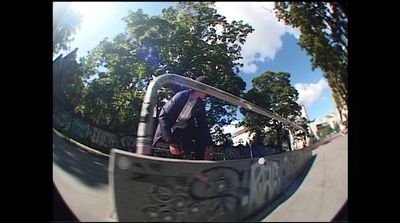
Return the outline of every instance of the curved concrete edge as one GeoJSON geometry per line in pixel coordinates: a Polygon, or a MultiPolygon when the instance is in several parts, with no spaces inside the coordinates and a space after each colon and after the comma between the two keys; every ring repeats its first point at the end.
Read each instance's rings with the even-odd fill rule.
{"type": "MultiPolygon", "coordinates": [[[[348,181],[347,136],[341,136],[313,151],[313,155],[315,159],[310,170],[297,191],[265,218],[262,222],[290,222],[294,221],[298,222],[305,221],[305,222],[316,221],[322,222],[334,220],[341,210],[346,208],[345,204],[348,198],[348,181]]],[[[346,215],[342,216],[346,221],[346,215]]]]}
{"type": "Polygon", "coordinates": [[[109,166],[111,193],[113,197],[113,205],[116,209],[118,221],[240,221],[251,216],[268,206],[298,178],[312,159],[312,151],[308,149],[293,151],[260,158],[220,161],[211,161],[195,160],[189,162],[141,155],[113,149],[111,155],[109,166]]]}
{"type": "Polygon", "coordinates": [[[265,209],[261,209],[260,211],[256,212],[255,212],[253,216],[248,216],[250,217],[243,220],[246,222],[261,222],[265,221],[264,219],[283,203],[292,196],[296,192],[303,182],[307,175],[311,169],[316,158],[316,155],[312,155],[311,159],[305,164],[304,168],[300,173],[298,177],[290,184],[289,185],[284,192],[279,195],[273,202],[265,207],[265,209]]]}
{"type": "Polygon", "coordinates": [[[57,134],[59,136],[80,149],[81,149],[87,152],[97,155],[109,158],[110,156],[99,151],[89,147],[85,145],[80,143],[73,139],[64,135],[55,129],[53,127],[53,133],[57,134]]]}

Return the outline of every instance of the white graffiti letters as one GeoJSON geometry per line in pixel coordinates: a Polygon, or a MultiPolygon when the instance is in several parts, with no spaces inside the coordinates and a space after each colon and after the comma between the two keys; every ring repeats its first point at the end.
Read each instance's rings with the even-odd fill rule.
{"type": "Polygon", "coordinates": [[[267,202],[272,200],[274,197],[280,193],[280,186],[279,163],[276,161],[268,161],[263,165],[261,165],[257,162],[253,163],[250,168],[250,199],[248,208],[251,210],[257,209],[267,202]]]}
{"type": "Polygon", "coordinates": [[[114,148],[119,147],[119,143],[117,138],[115,134],[110,133],[100,129],[96,127],[92,127],[92,134],[90,137],[91,142],[98,145],[110,148],[114,148]]]}

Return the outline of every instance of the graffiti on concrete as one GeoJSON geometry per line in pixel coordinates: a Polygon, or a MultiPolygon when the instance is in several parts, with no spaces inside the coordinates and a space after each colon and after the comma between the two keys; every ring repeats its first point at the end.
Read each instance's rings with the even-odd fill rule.
{"type": "Polygon", "coordinates": [[[203,171],[196,175],[191,185],[191,189],[190,193],[192,197],[199,200],[203,200],[217,197],[226,196],[235,196],[235,193],[240,184],[243,177],[243,173],[233,168],[229,167],[215,167],[203,171]]]}
{"type": "Polygon", "coordinates": [[[70,129],[70,133],[75,136],[82,138],[86,138],[88,137],[90,133],[89,128],[90,130],[90,126],[87,124],[75,119],[72,119],[70,129]]]}
{"type": "Polygon", "coordinates": [[[201,222],[212,221],[239,221],[247,218],[275,200],[300,173],[303,165],[311,159],[311,150],[298,151],[280,154],[258,159],[247,159],[231,161],[211,162],[198,163],[167,160],[156,158],[147,159],[139,155],[116,152],[114,172],[114,190],[116,204],[125,208],[118,208],[118,218],[123,221],[141,220],[146,221],[180,221],[197,221],[201,222]],[[295,162],[291,161],[292,156],[300,158],[295,162]],[[127,202],[127,194],[130,200],[134,200],[137,202],[127,202]]]}
{"type": "Polygon", "coordinates": [[[72,118],[69,114],[57,111],[56,111],[53,116],[53,123],[54,127],[55,127],[60,130],[68,131],[68,130],[70,127],[71,120],[72,118]]]}
{"type": "Polygon", "coordinates": [[[253,163],[250,168],[250,192],[249,207],[248,205],[249,210],[253,210],[259,208],[267,202],[271,201],[275,197],[280,194],[281,185],[281,181],[279,171],[279,165],[278,161],[271,160],[261,164],[257,162],[253,163]]]}
{"type": "Polygon", "coordinates": [[[135,138],[131,136],[125,136],[121,138],[120,139],[121,145],[123,149],[128,149],[132,148],[135,144],[135,138]]]}
{"type": "Polygon", "coordinates": [[[92,127],[92,132],[90,137],[90,141],[95,144],[101,146],[109,148],[120,148],[119,140],[118,139],[117,135],[114,134],[100,129],[96,127],[92,127]]]}
{"type": "Polygon", "coordinates": [[[77,137],[81,139],[87,139],[88,143],[92,143],[92,146],[101,146],[107,148],[118,148],[128,150],[135,146],[135,137],[126,135],[120,138],[117,134],[112,133],[90,125],[78,119],[72,117],[72,115],[68,113],[60,111],[54,111],[53,116],[53,125],[55,129],[59,130],[63,130],[70,133],[70,136],[77,137]]]}
{"type": "Polygon", "coordinates": [[[235,209],[240,209],[241,205],[247,205],[248,189],[241,186],[243,182],[244,172],[230,167],[214,167],[197,174],[191,184],[189,193],[191,197],[196,200],[208,201],[206,213],[205,213],[208,218],[207,221],[213,221],[216,217],[225,215],[231,212],[235,209]]]}
{"type": "Polygon", "coordinates": [[[198,173],[195,177],[185,177],[175,178],[175,182],[171,182],[171,180],[164,177],[160,177],[155,181],[157,177],[148,175],[140,178],[140,182],[153,180],[148,192],[148,204],[143,207],[141,212],[145,220],[150,221],[186,221],[192,219],[201,219],[205,221],[212,221],[221,216],[227,215],[236,209],[239,210],[241,206],[247,205],[248,197],[248,188],[241,188],[243,173],[233,168],[227,167],[214,167],[198,173]],[[187,182],[191,179],[191,184],[187,182]],[[161,183],[153,184],[157,181],[161,183]],[[169,181],[169,183],[164,182],[169,181]]]}
{"type": "Polygon", "coordinates": [[[199,213],[202,206],[199,201],[195,201],[189,197],[188,192],[188,187],[177,185],[163,186],[155,185],[151,185],[148,192],[149,204],[142,208],[142,214],[145,220],[150,221],[183,221],[184,219],[188,219],[191,215],[199,213]]]}

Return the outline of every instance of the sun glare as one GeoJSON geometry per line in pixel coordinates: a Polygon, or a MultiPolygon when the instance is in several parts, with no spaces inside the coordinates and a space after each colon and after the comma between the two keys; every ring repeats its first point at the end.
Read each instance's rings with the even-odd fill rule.
{"type": "Polygon", "coordinates": [[[85,22],[89,23],[97,18],[104,16],[104,15],[108,9],[109,10],[111,5],[110,2],[73,2],[72,4],[71,2],[71,7],[81,13],[85,22]]]}

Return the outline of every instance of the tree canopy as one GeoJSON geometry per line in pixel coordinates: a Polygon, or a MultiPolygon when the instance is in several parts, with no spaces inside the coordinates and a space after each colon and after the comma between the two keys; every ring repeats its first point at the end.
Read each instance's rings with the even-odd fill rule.
{"type": "Polygon", "coordinates": [[[282,20],[287,24],[300,29],[300,40],[299,45],[311,56],[312,68],[314,69],[318,67],[323,71],[324,76],[327,80],[332,90],[333,96],[340,113],[343,108],[348,109],[348,69],[348,31],[347,24],[348,20],[347,13],[347,2],[276,2],[274,7],[278,20],[282,20]]]}
{"type": "MultiPolygon", "coordinates": [[[[285,72],[279,72],[277,73],[268,71],[252,80],[253,86],[254,87],[242,96],[247,100],[277,115],[287,119],[297,124],[304,126],[304,119],[302,122],[300,118],[301,112],[301,108],[296,101],[298,100],[298,92],[294,87],[290,85],[290,74],[285,72]]],[[[266,136],[266,144],[281,145],[283,142],[288,140],[288,130],[295,131],[288,127],[284,127],[282,123],[270,118],[242,108],[241,111],[244,115],[243,125],[249,128],[250,131],[262,136],[266,136]]]]}
{"type": "MultiPolygon", "coordinates": [[[[105,38],[92,50],[75,65],[64,86],[64,93],[73,106],[75,111],[93,124],[118,132],[125,132],[129,134],[136,134],[142,102],[147,86],[154,77],[167,73],[173,73],[194,79],[202,75],[208,76],[213,86],[235,95],[240,96],[253,103],[306,128],[307,120],[300,118],[301,108],[297,103],[298,93],[290,84],[290,73],[267,71],[252,80],[253,88],[246,93],[243,93],[246,84],[238,74],[242,64],[236,61],[241,58],[241,47],[245,43],[247,35],[254,30],[251,26],[240,21],[229,22],[212,7],[212,3],[198,2],[179,2],[177,6],[163,9],[161,15],[149,16],[140,9],[130,12],[123,19],[126,24],[125,31],[111,39],[105,38]]],[[[279,122],[246,110],[240,109],[244,116],[243,124],[252,131],[267,137],[267,144],[279,145],[288,140],[288,131],[292,131],[295,137],[301,137],[299,132],[284,126],[279,122]],[[267,132],[264,127],[268,127],[267,132]]],[[[222,126],[231,122],[236,114],[237,107],[210,96],[207,100],[207,116],[210,126],[215,126],[212,137],[222,144],[230,142],[229,135],[222,132],[222,126]]],[[[334,86],[343,87],[339,65],[325,65],[322,59],[317,59],[314,66],[327,66],[328,82],[334,86]]],[[[181,90],[176,86],[169,86],[159,90],[159,108],[165,99],[169,99],[176,91],[181,90]]],[[[329,50],[333,43],[326,44],[320,35],[318,40],[324,45],[318,49],[329,50]]],[[[337,49],[328,55],[343,59],[337,49]]],[[[311,44],[303,34],[303,45],[311,44]]],[[[342,96],[335,90],[335,94],[342,100],[342,96]]],[[[64,45],[59,44],[57,49],[61,49],[64,45]]],[[[68,39],[60,42],[68,43],[68,39]]]]}
{"type": "Polygon", "coordinates": [[[71,3],[63,2],[53,3],[53,54],[55,54],[62,50],[69,50],[69,44],[74,40],[73,36],[79,28],[82,21],[82,15],[77,11],[72,9],[70,6],[71,3]]]}
{"type": "MultiPolygon", "coordinates": [[[[82,103],[76,108],[80,113],[97,124],[115,130],[136,131],[141,104],[148,84],[154,77],[167,73],[173,73],[194,79],[204,74],[210,78],[213,86],[238,96],[245,90],[245,83],[238,74],[240,64],[234,61],[241,58],[240,54],[241,46],[245,41],[247,35],[254,30],[250,26],[240,21],[227,22],[225,17],[217,14],[215,9],[208,3],[201,2],[197,3],[185,2],[179,2],[177,6],[164,9],[160,16],[149,16],[140,9],[131,12],[123,19],[126,23],[126,29],[124,33],[120,33],[113,40],[103,39],[86,57],[81,59],[82,68],[85,74],[85,89],[83,94],[82,103]]],[[[223,102],[215,98],[209,97],[207,101],[207,117],[211,126],[217,123],[228,123],[236,113],[236,107],[223,102]]],[[[179,88],[173,87],[160,90],[159,101],[169,98],[179,88]]]]}

